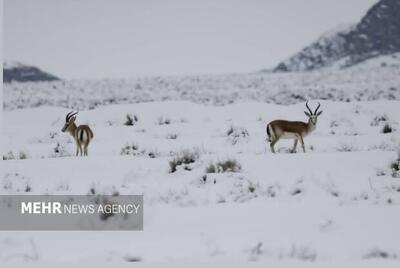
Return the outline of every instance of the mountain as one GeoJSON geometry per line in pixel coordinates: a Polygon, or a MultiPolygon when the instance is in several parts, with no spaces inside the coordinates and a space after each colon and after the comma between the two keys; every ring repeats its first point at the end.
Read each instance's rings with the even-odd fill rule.
{"type": "Polygon", "coordinates": [[[3,64],[3,82],[8,83],[13,81],[22,82],[48,81],[60,80],[59,78],[53,75],[43,71],[36,67],[32,66],[28,66],[18,62],[7,62],[3,64]]]}
{"type": "Polygon", "coordinates": [[[286,60],[278,64],[273,70],[274,72],[307,71],[317,69],[324,67],[331,66],[335,64],[340,68],[351,66],[376,56],[400,52],[400,0],[381,0],[370,8],[364,17],[356,25],[343,27],[334,30],[322,36],[298,53],[286,60]]]}

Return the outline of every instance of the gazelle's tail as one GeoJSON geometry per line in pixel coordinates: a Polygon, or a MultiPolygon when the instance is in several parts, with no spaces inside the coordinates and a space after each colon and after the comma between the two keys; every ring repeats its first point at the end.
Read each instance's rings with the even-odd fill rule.
{"type": "Polygon", "coordinates": [[[268,124],[266,128],[267,136],[266,141],[271,142],[271,135],[270,124],[268,124]]]}

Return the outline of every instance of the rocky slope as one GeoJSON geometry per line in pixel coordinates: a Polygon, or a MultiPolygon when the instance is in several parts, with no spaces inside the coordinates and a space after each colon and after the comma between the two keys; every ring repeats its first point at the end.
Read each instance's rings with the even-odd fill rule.
{"type": "Polygon", "coordinates": [[[38,68],[33,66],[29,66],[16,62],[8,62],[3,64],[3,82],[8,83],[13,81],[22,82],[26,82],[47,81],[51,81],[60,80],[59,78],[53,75],[43,71],[38,68]]]}
{"type": "Polygon", "coordinates": [[[369,9],[369,10],[359,23],[353,26],[348,26],[331,32],[322,36],[316,41],[293,56],[277,65],[273,71],[308,71],[336,64],[341,68],[351,66],[370,58],[380,55],[385,55],[398,52],[400,51],[400,0],[381,0],[369,9]]]}

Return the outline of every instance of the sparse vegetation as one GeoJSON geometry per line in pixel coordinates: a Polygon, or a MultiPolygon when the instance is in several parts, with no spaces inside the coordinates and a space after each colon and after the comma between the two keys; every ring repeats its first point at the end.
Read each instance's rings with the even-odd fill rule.
{"type": "Polygon", "coordinates": [[[240,172],[241,170],[241,166],[239,162],[234,159],[228,159],[230,160],[220,161],[215,163],[211,163],[206,169],[206,173],[215,173],[234,172],[240,172]]]}
{"type": "Polygon", "coordinates": [[[342,143],[343,144],[341,144],[336,148],[338,152],[349,152],[356,151],[356,149],[354,145],[342,143]]]}
{"type": "Polygon", "coordinates": [[[196,150],[190,151],[192,150],[184,150],[180,152],[173,159],[169,161],[170,173],[176,172],[178,166],[183,165],[185,170],[191,170],[191,168],[187,166],[185,166],[194,163],[199,157],[199,152],[196,150]]]}
{"type": "Polygon", "coordinates": [[[139,257],[135,256],[125,256],[124,259],[126,262],[140,262],[143,260],[139,257]]]}
{"type": "Polygon", "coordinates": [[[52,152],[50,153],[50,157],[54,158],[57,157],[63,157],[69,156],[73,155],[69,152],[67,150],[64,145],[61,145],[58,141],[55,147],[54,147],[52,152]]]}
{"type": "Polygon", "coordinates": [[[250,249],[250,255],[249,260],[252,261],[257,261],[259,258],[263,253],[262,247],[263,243],[262,242],[258,242],[256,246],[250,249]]]}
{"type": "Polygon", "coordinates": [[[233,145],[237,144],[240,141],[245,140],[249,137],[249,133],[248,132],[245,128],[239,127],[230,126],[226,133],[229,139],[232,144],[233,145]]]}
{"type": "Polygon", "coordinates": [[[157,120],[157,124],[160,125],[167,125],[171,124],[171,120],[169,118],[159,117],[157,120]]]}
{"type": "Polygon", "coordinates": [[[391,126],[387,123],[386,123],[383,128],[382,131],[382,133],[386,134],[389,133],[393,132],[393,130],[391,126]]]}
{"type": "Polygon", "coordinates": [[[178,138],[178,134],[174,133],[171,133],[167,135],[166,138],[169,139],[173,139],[174,140],[178,138]]]}
{"type": "Polygon", "coordinates": [[[23,192],[27,193],[32,192],[32,185],[29,179],[26,177],[18,173],[7,173],[3,175],[2,183],[2,190],[7,192],[14,193],[18,193],[23,192]]]}
{"type": "Polygon", "coordinates": [[[15,159],[15,157],[12,151],[10,151],[5,155],[3,155],[3,160],[10,160],[15,159]]]}
{"type": "Polygon", "coordinates": [[[390,164],[390,166],[392,173],[392,177],[397,178],[399,178],[400,176],[400,152],[399,150],[397,159],[390,164]]]}
{"type": "Polygon", "coordinates": [[[128,143],[122,148],[120,154],[123,155],[143,156],[147,156],[151,158],[155,158],[159,156],[160,155],[158,151],[155,149],[140,149],[139,151],[139,146],[135,143],[128,143]]]}
{"type": "Polygon", "coordinates": [[[138,122],[138,118],[137,115],[133,115],[133,117],[131,114],[127,114],[126,116],[126,120],[124,124],[126,126],[133,126],[138,122]]]}
{"type": "Polygon", "coordinates": [[[159,152],[155,149],[151,150],[145,151],[147,150],[145,150],[140,153],[144,154],[148,154],[146,155],[151,158],[155,158],[159,156],[159,152]]]}
{"type": "Polygon", "coordinates": [[[3,160],[8,160],[19,159],[21,160],[30,158],[28,154],[23,151],[21,151],[19,152],[17,158],[12,151],[9,151],[7,154],[3,155],[3,160]]]}
{"type": "Polygon", "coordinates": [[[120,154],[123,155],[135,155],[139,149],[138,145],[134,143],[130,143],[132,144],[128,144],[123,147],[120,154]]]}
{"type": "Polygon", "coordinates": [[[378,126],[383,122],[387,122],[388,120],[388,118],[386,114],[383,115],[375,116],[370,125],[373,126],[378,126]]]}
{"type": "Polygon", "coordinates": [[[368,253],[364,255],[364,258],[368,259],[375,258],[383,258],[385,259],[390,258],[394,258],[398,257],[394,254],[391,254],[386,251],[384,251],[380,249],[376,248],[377,249],[373,249],[368,253]]]}
{"type": "Polygon", "coordinates": [[[32,188],[28,182],[25,187],[25,190],[23,191],[27,192],[31,192],[32,190],[32,188]]]}
{"type": "Polygon", "coordinates": [[[280,258],[285,258],[296,259],[304,261],[315,261],[317,258],[317,253],[309,247],[307,246],[300,246],[292,245],[292,246],[290,250],[287,254],[281,254],[280,258]]]}
{"type": "Polygon", "coordinates": [[[291,195],[295,196],[293,195],[297,195],[303,192],[302,191],[300,188],[296,188],[291,192],[291,195]]]}

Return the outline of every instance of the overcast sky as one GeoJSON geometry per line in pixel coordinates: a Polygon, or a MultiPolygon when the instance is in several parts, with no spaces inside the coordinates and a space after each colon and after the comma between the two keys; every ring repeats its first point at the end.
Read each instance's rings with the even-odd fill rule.
{"type": "Polygon", "coordinates": [[[36,65],[63,78],[85,78],[126,77],[146,75],[248,72],[271,67],[299,50],[325,32],[342,24],[356,23],[377,0],[196,0],[146,0],[141,1],[129,0],[4,0],[4,59],[19,61],[23,63],[36,65]]]}

